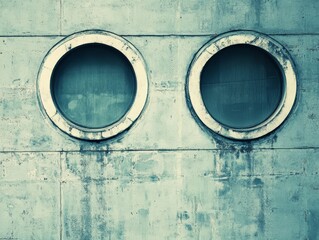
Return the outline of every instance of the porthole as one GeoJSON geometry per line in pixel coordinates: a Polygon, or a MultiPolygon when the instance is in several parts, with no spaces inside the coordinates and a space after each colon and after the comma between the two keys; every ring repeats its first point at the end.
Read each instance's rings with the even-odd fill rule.
{"type": "Polygon", "coordinates": [[[187,96],[194,112],[204,125],[212,131],[229,138],[242,140],[258,138],[267,134],[275,129],[285,120],[293,106],[296,94],[296,76],[292,60],[290,56],[283,46],[268,36],[253,31],[236,31],[223,34],[213,39],[203,46],[195,56],[189,68],[187,87],[187,96]]]}
{"type": "Polygon", "coordinates": [[[87,140],[100,140],[112,137],[128,129],[140,115],[146,102],[148,90],[148,82],[145,64],[141,55],[133,45],[124,39],[112,33],[103,31],[84,31],[72,35],[64,39],[51,49],[43,60],[38,77],[38,94],[41,105],[44,111],[54,124],[64,132],[74,137],[87,140]]]}

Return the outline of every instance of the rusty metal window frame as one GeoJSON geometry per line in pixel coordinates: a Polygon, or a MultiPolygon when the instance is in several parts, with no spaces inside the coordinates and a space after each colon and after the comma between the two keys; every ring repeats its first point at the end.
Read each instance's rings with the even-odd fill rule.
{"type": "Polygon", "coordinates": [[[295,101],[297,88],[296,71],[291,57],[286,49],[279,43],[265,34],[253,31],[232,31],[220,35],[212,39],[201,48],[194,57],[190,65],[187,78],[186,91],[186,96],[192,110],[199,119],[207,128],[216,133],[225,137],[238,140],[246,140],[259,138],[271,132],[281,125],[287,117],[291,110],[295,101]],[[207,62],[218,52],[227,47],[238,44],[247,44],[261,48],[270,54],[275,60],[282,73],[283,79],[283,92],[281,101],[272,115],[268,119],[256,126],[249,128],[242,128],[238,129],[225,126],[215,120],[208,112],[205,106],[201,95],[200,86],[200,79],[202,70],[207,62]]]}
{"type": "Polygon", "coordinates": [[[47,53],[43,60],[38,74],[37,89],[38,97],[41,108],[45,114],[58,128],[69,135],[79,139],[90,140],[101,140],[110,138],[119,134],[129,128],[137,119],[143,110],[147,100],[148,92],[148,79],[146,65],[141,54],[139,52],[129,41],[113,33],[100,30],[87,30],[70,35],[59,42],[47,53]],[[128,60],[132,66],[135,74],[136,84],[136,93],[135,98],[130,108],[122,118],[113,124],[99,129],[89,128],[77,125],[65,118],[58,109],[54,101],[54,98],[51,93],[51,80],[54,68],[61,58],[71,50],[80,46],[93,43],[101,44],[114,48],[122,53],[128,60]]]}

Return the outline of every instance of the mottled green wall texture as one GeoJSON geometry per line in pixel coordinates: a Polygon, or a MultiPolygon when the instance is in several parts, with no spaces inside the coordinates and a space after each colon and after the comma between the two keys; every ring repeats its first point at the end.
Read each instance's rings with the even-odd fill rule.
{"type": "Polygon", "coordinates": [[[0,240],[59,239],[158,240],[204,240],[251,239],[314,240],[319,239],[319,8],[319,0],[94,0],[0,0],[0,240]],[[110,139],[99,141],[89,141],[73,138],[56,127],[43,112],[37,96],[37,75],[43,59],[49,50],[61,40],[73,33],[92,29],[98,29],[112,32],[126,39],[138,49],[146,64],[149,85],[148,98],[144,109],[137,121],[125,132],[110,139]],[[285,47],[293,59],[297,76],[297,96],[292,110],[281,126],[268,135],[249,141],[231,140],[208,130],[194,114],[186,97],[185,90],[188,69],[195,54],[207,42],[218,35],[233,30],[253,30],[270,36],[285,47]]]}

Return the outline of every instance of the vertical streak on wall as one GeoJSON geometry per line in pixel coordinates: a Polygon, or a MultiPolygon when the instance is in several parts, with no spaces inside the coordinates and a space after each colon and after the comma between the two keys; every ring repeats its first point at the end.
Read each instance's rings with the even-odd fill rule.
{"type": "Polygon", "coordinates": [[[181,30],[180,27],[180,19],[182,18],[181,11],[181,4],[182,0],[177,0],[177,7],[176,11],[175,20],[176,29],[179,31],[181,30]]]}
{"type": "Polygon", "coordinates": [[[60,214],[59,219],[60,223],[59,228],[60,226],[60,240],[62,240],[63,232],[63,213],[62,196],[62,186],[63,182],[62,177],[62,162],[64,158],[65,160],[64,154],[61,150],[59,157],[59,168],[60,172],[59,175],[59,185],[60,189],[59,194],[59,204],[60,214]]]}

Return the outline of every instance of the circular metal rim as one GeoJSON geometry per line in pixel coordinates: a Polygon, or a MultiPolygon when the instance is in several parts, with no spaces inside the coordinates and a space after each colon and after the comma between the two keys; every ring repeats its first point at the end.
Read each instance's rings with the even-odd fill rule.
{"type": "Polygon", "coordinates": [[[189,68],[187,80],[187,96],[195,113],[204,125],[214,132],[221,135],[232,139],[241,140],[246,140],[259,138],[271,132],[281,125],[291,111],[296,97],[297,85],[295,69],[293,62],[288,52],[283,46],[273,39],[263,34],[252,31],[235,31],[231,32],[225,33],[211,40],[200,49],[195,56],[189,68]],[[203,101],[200,90],[200,78],[201,72],[208,60],[221,50],[227,47],[238,44],[249,44],[260,48],[266,51],[274,58],[282,72],[284,84],[283,85],[284,88],[281,101],[274,113],[265,121],[254,127],[238,129],[225,126],[215,120],[208,112],[203,101]]]}
{"type": "Polygon", "coordinates": [[[146,65],[141,54],[139,52],[129,41],[113,33],[100,30],[88,30],[73,34],[63,39],[54,46],[47,54],[43,60],[38,75],[37,88],[38,98],[43,110],[52,122],[60,129],[64,132],[76,138],[87,140],[101,140],[110,138],[117,135],[130,127],[137,119],[143,110],[147,100],[148,90],[148,78],[146,69],[146,65]],[[136,92],[134,100],[130,108],[122,118],[111,125],[98,129],[82,127],[75,124],[64,117],[55,104],[51,91],[51,79],[54,68],[60,59],[71,50],[82,45],[90,44],[97,43],[112,47],[121,52],[128,60],[132,66],[135,74],[136,84],[136,92]]]}

